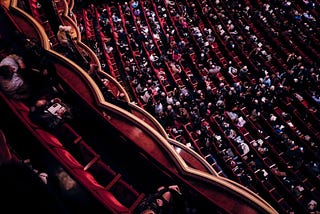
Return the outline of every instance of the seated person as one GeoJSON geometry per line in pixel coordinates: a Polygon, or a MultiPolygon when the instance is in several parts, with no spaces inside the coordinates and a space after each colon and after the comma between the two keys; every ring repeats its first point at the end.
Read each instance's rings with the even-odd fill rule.
{"type": "Polygon", "coordinates": [[[32,121],[40,126],[49,130],[53,130],[57,128],[61,125],[62,125],[65,120],[68,120],[72,118],[72,113],[70,107],[66,104],[61,101],[62,100],[58,98],[48,99],[42,98],[38,100],[37,100],[34,105],[30,108],[29,116],[32,121]]]}
{"type": "Polygon", "coordinates": [[[18,71],[18,70],[26,68],[21,58],[14,54],[13,54],[4,58],[0,63],[0,87],[3,92],[8,95],[12,98],[17,99],[26,99],[30,97],[30,88],[18,71]]]}
{"type": "Polygon", "coordinates": [[[41,62],[43,61],[38,62],[40,70],[34,71],[34,69],[30,69],[26,66],[22,57],[15,54],[10,54],[2,59],[0,63],[0,89],[11,98],[18,99],[25,101],[28,105],[37,99],[45,94],[54,92],[52,85],[57,85],[55,67],[49,62],[41,62]]]}
{"type": "Polygon", "coordinates": [[[69,46],[69,40],[68,36],[70,36],[72,28],[70,27],[72,26],[65,26],[61,25],[60,24],[59,29],[57,33],[57,37],[61,45],[65,46],[69,46]]]}
{"type": "Polygon", "coordinates": [[[6,65],[12,67],[13,71],[16,72],[20,69],[25,69],[25,67],[26,67],[22,57],[16,54],[11,54],[7,56],[2,59],[0,63],[0,66],[6,65]]]}
{"type": "Polygon", "coordinates": [[[167,187],[163,186],[159,187],[156,193],[151,194],[142,200],[142,201],[139,205],[135,213],[140,214],[158,214],[162,213],[164,214],[177,213],[177,210],[175,210],[176,205],[178,205],[178,201],[176,200],[182,197],[180,197],[182,193],[177,185],[172,185],[167,187]]]}

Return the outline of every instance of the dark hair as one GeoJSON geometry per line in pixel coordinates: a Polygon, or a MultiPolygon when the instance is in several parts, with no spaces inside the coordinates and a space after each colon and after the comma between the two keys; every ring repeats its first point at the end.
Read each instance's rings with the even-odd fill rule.
{"type": "Polygon", "coordinates": [[[151,210],[155,213],[158,214],[160,212],[160,208],[157,203],[156,201],[157,197],[155,194],[151,194],[149,195],[148,195],[142,200],[137,208],[134,213],[139,214],[140,214],[147,210],[151,210]]]}
{"type": "Polygon", "coordinates": [[[147,195],[140,203],[134,213],[139,214],[143,213],[143,212],[148,210],[152,211],[157,214],[170,214],[177,213],[177,210],[179,210],[179,207],[184,207],[180,205],[183,204],[181,195],[177,192],[175,190],[171,189],[168,187],[164,187],[164,188],[160,190],[155,193],[147,195]],[[167,192],[171,192],[172,196],[169,202],[164,197],[163,199],[163,194],[167,192]],[[159,206],[157,202],[157,198],[163,201],[163,205],[159,206]]]}
{"type": "Polygon", "coordinates": [[[11,66],[7,65],[2,65],[4,66],[0,66],[0,74],[4,79],[8,79],[7,80],[12,78],[13,74],[11,66]]]}

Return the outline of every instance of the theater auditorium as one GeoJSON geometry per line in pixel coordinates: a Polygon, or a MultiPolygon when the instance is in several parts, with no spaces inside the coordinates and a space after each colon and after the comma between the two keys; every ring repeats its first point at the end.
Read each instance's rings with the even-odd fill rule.
{"type": "Polygon", "coordinates": [[[22,210],[35,213],[125,213],[144,214],[148,213],[189,214],[201,213],[259,214],[263,213],[312,214],[320,213],[320,20],[320,0],[314,0],[79,0],[0,0],[0,185],[3,202],[1,209],[14,213],[22,210]]]}

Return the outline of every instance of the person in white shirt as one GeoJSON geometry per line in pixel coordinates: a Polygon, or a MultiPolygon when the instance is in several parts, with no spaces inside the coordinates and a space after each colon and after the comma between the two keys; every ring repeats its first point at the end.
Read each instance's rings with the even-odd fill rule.
{"type": "Polygon", "coordinates": [[[25,69],[25,65],[21,57],[15,54],[11,54],[4,58],[0,63],[0,87],[3,92],[8,95],[12,98],[17,99],[26,99],[30,97],[30,88],[25,82],[23,78],[18,71],[25,69]]]}

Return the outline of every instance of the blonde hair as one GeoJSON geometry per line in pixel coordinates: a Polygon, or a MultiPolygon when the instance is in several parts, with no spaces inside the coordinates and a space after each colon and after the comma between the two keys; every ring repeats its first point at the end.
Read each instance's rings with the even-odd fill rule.
{"type": "Polygon", "coordinates": [[[71,29],[71,26],[67,26],[59,25],[59,30],[62,31],[71,31],[72,27],[71,29]]]}

